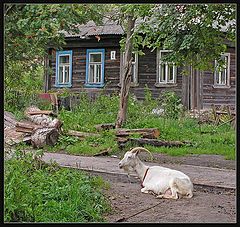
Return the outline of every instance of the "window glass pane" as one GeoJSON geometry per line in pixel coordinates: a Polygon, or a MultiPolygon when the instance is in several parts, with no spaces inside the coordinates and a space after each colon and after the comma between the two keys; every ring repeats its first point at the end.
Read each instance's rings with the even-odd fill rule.
{"type": "Polygon", "coordinates": [[[136,82],[135,74],[136,76],[135,68],[135,64],[132,64],[132,71],[131,82],[134,82],[132,83],[136,82]]]}
{"type": "MultiPolygon", "coordinates": [[[[161,52],[160,57],[160,59],[163,58],[163,57],[168,55],[170,53],[168,52],[161,52]]],[[[164,59],[163,61],[165,61],[164,59]]]]}
{"type": "Polygon", "coordinates": [[[90,65],[89,69],[89,73],[88,78],[89,83],[93,83],[94,81],[94,65],[90,65]]]}
{"type": "Polygon", "coordinates": [[[90,62],[101,62],[101,53],[91,53],[90,56],[90,62]]]}
{"type": "Polygon", "coordinates": [[[96,66],[96,83],[102,82],[101,81],[101,65],[99,64],[97,65],[96,66]]]}
{"type": "Polygon", "coordinates": [[[226,85],[226,70],[223,70],[221,73],[221,82],[220,80],[221,85],[226,85]]]}
{"type": "Polygon", "coordinates": [[[160,71],[160,82],[166,82],[166,66],[165,68],[166,64],[161,64],[160,71]]]}
{"type": "Polygon", "coordinates": [[[65,66],[65,83],[69,83],[70,82],[69,79],[70,81],[69,74],[69,66],[65,66]]]}
{"type": "Polygon", "coordinates": [[[133,60],[132,58],[132,62],[135,62],[136,61],[136,57],[134,53],[132,55],[133,60]]]}
{"type": "Polygon", "coordinates": [[[69,63],[69,55],[64,55],[66,56],[59,56],[59,60],[60,64],[64,63],[62,64],[66,63],[69,63]]]}
{"type": "Polygon", "coordinates": [[[58,81],[59,83],[63,83],[63,68],[61,65],[59,68],[59,72],[58,81]]]}
{"type": "Polygon", "coordinates": [[[173,82],[174,77],[174,73],[173,64],[168,64],[168,76],[169,82],[173,82]]]}

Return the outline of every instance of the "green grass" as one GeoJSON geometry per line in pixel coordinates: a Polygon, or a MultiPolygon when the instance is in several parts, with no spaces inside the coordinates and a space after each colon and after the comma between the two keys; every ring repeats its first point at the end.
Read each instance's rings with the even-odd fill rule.
{"type": "Polygon", "coordinates": [[[102,192],[102,189],[108,189],[110,186],[99,177],[92,177],[85,174],[84,172],[72,169],[62,168],[53,163],[48,165],[37,159],[32,159],[31,155],[28,154],[20,158],[14,158],[5,162],[4,175],[4,222],[41,222],[45,223],[56,222],[78,222],[82,223],[95,222],[105,222],[103,215],[111,210],[110,205],[107,201],[102,192]]]}
{"type": "MultiPolygon", "coordinates": [[[[160,131],[159,139],[169,141],[188,141],[192,143],[192,146],[186,145],[182,147],[174,147],[170,148],[166,147],[155,147],[147,145],[145,147],[153,152],[164,153],[174,156],[180,155],[199,154],[217,154],[225,156],[226,159],[235,159],[235,131],[228,123],[219,127],[209,124],[204,124],[200,126],[195,119],[188,118],[183,116],[177,119],[169,119],[151,114],[151,110],[159,104],[158,100],[152,101],[148,99],[148,102],[144,101],[137,101],[130,95],[128,107],[127,122],[122,126],[125,128],[158,128],[160,131]]],[[[82,131],[85,132],[96,132],[95,125],[103,123],[113,123],[115,122],[118,110],[118,103],[119,97],[115,95],[111,96],[106,96],[102,95],[93,102],[89,100],[86,96],[82,96],[80,104],[72,111],[61,110],[59,117],[64,123],[63,126],[64,131],[69,129],[82,131]]],[[[60,150],[70,154],[81,155],[92,155],[109,148],[111,149],[111,154],[119,152],[116,140],[114,134],[114,130],[110,130],[109,132],[101,132],[101,137],[91,137],[81,141],[73,137],[65,135],[65,141],[61,139],[57,145],[53,148],[47,147],[48,151],[56,152],[60,150]]]]}

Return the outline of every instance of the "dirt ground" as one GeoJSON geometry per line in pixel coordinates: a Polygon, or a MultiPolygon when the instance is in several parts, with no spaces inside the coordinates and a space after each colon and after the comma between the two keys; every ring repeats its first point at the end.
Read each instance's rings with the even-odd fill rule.
{"type": "Polygon", "coordinates": [[[130,180],[126,177],[115,175],[105,174],[101,174],[104,179],[110,183],[110,189],[104,191],[108,198],[113,208],[112,213],[106,216],[107,221],[111,223],[115,222],[134,223],[236,223],[236,200],[235,190],[227,190],[227,189],[198,186],[194,185],[194,196],[190,199],[169,200],[165,199],[156,199],[153,195],[140,193],[140,182],[136,179],[132,178],[130,180]]]}
{"type": "MultiPolygon", "coordinates": [[[[113,208],[112,213],[105,217],[110,222],[139,223],[236,223],[236,191],[234,190],[194,185],[194,196],[190,199],[169,200],[165,199],[156,199],[154,195],[140,193],[141,188],[139,180],[132,177],[129,179],[125,177],[110,174],[101,176],[110,183],[110,189],[105,191],[106,194],[113,208]]],[[[215,155],[193,155],[184,157],[175,157],[163,154],[154,154],[154,159],[161,163],[173,163],[221,168],[230,169],[235,169],[236,165],[235,161],[229,160],[225,160],[223,156],[215,155]]],[[[147,154],[142,154],[142,160],[147,160],[147,154]]]]}

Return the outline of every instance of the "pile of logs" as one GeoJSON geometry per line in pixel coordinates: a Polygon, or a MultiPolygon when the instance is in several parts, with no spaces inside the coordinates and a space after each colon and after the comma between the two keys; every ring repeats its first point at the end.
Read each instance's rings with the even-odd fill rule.
{"type": "MultiPolygon", "coordinates": [[[[50,145],[51,146],[55,145],[58,139],[62,124],[61,121],[56,118],[52,119],[49,115],[55,115],[51,112],[53,111],[41,110],[34,106],[30,106],[32,107],[27,108],[25,112],[25,115],[28,120],[28,121],[19,122],[15,120],[14,116],[10,113],[8,113],[4,114],[4,123],[5,127],[8,127],[15,131],[15,132],[22,133],[23,137],[27,137],[30,141],[34,148],[41,148],[46,145],[50,145]]],[[[26,141],[26,138],[25,140],[23,139],[22,141],[26,141]]],[[[14,137],[13,140],[15,139],[14,137]]]]}
{"type": "MultiPolygon", "coordinates": [[[[175,146],[182,146],[186,144],[191,144],[190,142],[186,141],[183,142],[179,141],[166,141],[160,140],[158,139],[160,135],[160,130],[157,128],[150,128],[132,129],[128,129],[120,128],[115,130],[115,134],[117,139],[118,144],[120,148],[126,145],[127,142],[133,142],[139,145],[143,145],[147,144],[155,146],[166,146],[170,147],[175,146]]],[[[95,126],[98,131],[113,129],[115,128],[113,124],[101,124],[95,126]]]]}

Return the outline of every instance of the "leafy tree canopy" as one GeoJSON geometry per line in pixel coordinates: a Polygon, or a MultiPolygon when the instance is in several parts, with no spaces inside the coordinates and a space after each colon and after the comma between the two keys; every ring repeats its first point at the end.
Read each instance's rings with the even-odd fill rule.
{"type": "Polygon", "coordinates": [[[57,47],[64,44],[64,36],[60,31],[64,30],[67,31],[74,31],[77,24],[85,23],[90,20],[93,20],[99,23],[102,18],[101,11],[105,8],[97,4],[20,4],[6,4],[4,13],[5,25],[4,33],[5,37],[5,58],[13,60],[19,60],[27,62],[31,62],[31,60],[39,56],[43,56],[46,52],[46,47],[48,43],[52,43],[57,47]]]}
{"type": "Polygon", "coordinates": [[[211,69],[212,65],[211,63],[215,58],[221,62],[220,56],[222,52],[226,51],[226,39],[235,42],[236,32],[236,4],[162,4],[153,6],[149,15],[140,25],[135,33],[135,40],[138,45],[138,48],[146,46],[153,49],[158,48],[173,50],[165,59],[166,60],[174,62],[178,65],[191,65],[195,68],[202,70],[211,69]]]}

